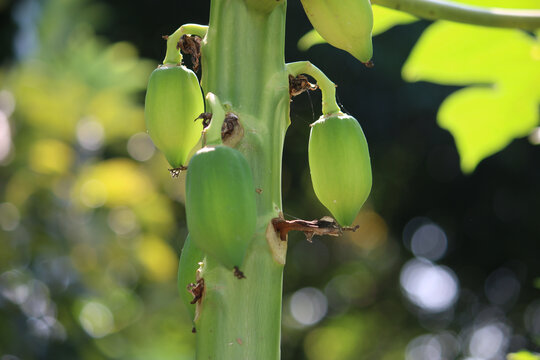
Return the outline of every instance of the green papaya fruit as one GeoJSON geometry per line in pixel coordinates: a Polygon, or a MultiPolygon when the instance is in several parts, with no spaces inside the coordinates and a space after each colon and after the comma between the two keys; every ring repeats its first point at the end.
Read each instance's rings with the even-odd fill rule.
{"type": "Polygon", "coordinates": [[[333,46],[348,52],[359,60],[364,63],[368,63],[373,54],[372,41],[373,15],[370,0],[301,0],[305,12],[314,28],[321,36],[325,40],[333,46]]]}
{"type": "Polygon", "coordinates": [[[214,147],[206,147],[198,151],[190,161],[186,177],[186,213],[187,223],[191,238],[196,246],[206,253],[217,259],[221,264],[228,268],[241,267],[247,249],[256,229],[257,215],[256,211],[255,188],[251,171],[246,159],[238,150],[222,145],[214,147]]]}
{"type": "Polygon", "coordinates": [[[343,226],[350,226],[370,193],[372,184],[372,177],[369,152],[367,142],[361,127],[354,117],[341,113],[337,113],[329,115],[324,115],[311,125],[311,129],[308,147],[309,164],[314,191],[321,203],[328,208],[337,221],[343,226]]]}
{"type": "Polygon", "coordinates": [[[196,273],[199,267],[199,262],[203,261],[205,255],[199,248],[195,246],[188,235],[184,243],[179,262],[177,284],[181,299],[187,308],[192,320],[195,320],[195,305],[192,304],[193,296],[188,290],[188,285],[197,283],[196,273]]]}
{"type": "Polygon", "coordinates": [[[201,135],[202,127],[193,121],[204,111],[204,103],[197,76],[190,70],[184,66],[170,65],[163,65],[154,70],[151,75],[148,84],[145,102],[145,120],[149,135],[156,146],[164,155],[173,168],[180,168],[186,164],[190,151],[197,143],[201,135]]]}

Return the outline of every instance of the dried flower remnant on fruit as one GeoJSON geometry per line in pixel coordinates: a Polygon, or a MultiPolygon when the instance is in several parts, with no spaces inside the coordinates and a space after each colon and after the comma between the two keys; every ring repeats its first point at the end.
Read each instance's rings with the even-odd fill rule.
{"type": "Polygon", "coordinates": [[[206,129],[210,124],[211,119],[212,117],[212,113],[206,112],[202,113],[193,121],[196,121],[200,119],[202,119],[203,130],[204,129],[206,129]]]}
{"type": "Polygon", "coordinates": [[[177,168],[172,168],[167,170],[170,172],[172,178],[178,178],[181,172],[188,169],[186,166],[181,166],[177,168]]]}
{"type": "Polygon", "coordinates": [[[196,283],[191,283],[187,286],[187,290],[194,296],[193,300],[189,303],[193,304],[200,303],[204,292],[204,278],[199,278],[196,283]]]}
{"type": "Polygon", "coordinates": [[[240,269],[236,266],[235,265],[233,269],[234,273],[234,276],[238,279],[245,279],[246,277],[240,269]]]}
{"type": "Polygon", "coordinates": [[[230,112],[226,114],[221,130],[221,135],[222,141],[225,141],[232,136],[234,132],[240,125],[238,121],[238,116],[231,112],[230,112]]]}
{"type": "Polygon", "coordinates": [[[228,112],[225,117],[224,121],[221,128],[221,136],[222,142],[226,145],[230,147],[235,147],[238,143],[244,136],[244,129],[242,125],[239,120],[239,117],[235,114],[231,112],[228,112]]]}
{"type": "Polygon", "coordinates": [[[373,68],[375,65],[373,61],[374,60],[370,60],[368,61],[363,63],[365,67],[366,66],[368,68],[373,68]]]}
{"type": "Polygon", "coordinates": [[[300,231],[304,232],[307,241],[311,242],[314,235],[319,235],[342,236],[344,231],[356,231],[359,226],[349,227],[350,226],[343,227],[338,224],[335,219],[329,216],[326,216],[320,219],[311,221],[303,220],[286,220],[282,218],[276,218],[272,219],[272,223],[276,232],[280,232],[280,239],[285,242],[288,231],[300,231]]]}
{"type": "Polygon", "coordinates": [[[200,56],[201,38],[197,36],[183,35],[180,39],[177,45],[177,49],[179,49],[185,54],[190,54],[193,67],[193,71],[197,72],[199,68],[200,56]]]}
{"type": "Polygon", "coordinates": [[[318,85],[310,83],[307,77],[303,75],[299,75],[295,77],[289,74],[289,94],[291,98],[309,90],[313,91],[318,89],[318,85]]]}

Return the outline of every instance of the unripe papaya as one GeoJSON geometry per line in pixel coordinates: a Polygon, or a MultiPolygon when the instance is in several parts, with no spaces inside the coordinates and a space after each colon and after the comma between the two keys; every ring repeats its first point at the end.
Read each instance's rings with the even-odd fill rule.
{"type": "Polygon", "coordinates": [[[370,0],[301,0],[304,9],[311,23],[315,29],[322,37],[326,41],[333,46],[348,52],[362,62],[366,63],[371,59],[373,51],[372,46],[372,41],[373,15],[370,0]]]}
{"type": "Polygon", "coordinates": [[[372,184],[372,177],[369,152],[367,142],[361,127],[354,117],[341,113],[322,116],[317,121],[311,125],[311,129],[308,150],[309,163],[313,188],[320,202],[327,207],[338,222],[343,226],[350,226],[370,193],[372,184]]]}
{"type": "Polygon", "coordinates": [[[199,267],[199,262],[203,261],[204,257],[204,253],[197,247],[193,243],[188,235],[184,243],[179,262],[178,275],[177,284],[181,299],[187,308],[192,320],[195,318],[195,306],[192,304],[193,296],[188,290],[188,285],[197,283],[197,278],[196,274],[199,267]]]}
{"type": "Polygon", "coordinates": [[[179,168],[186,165],[187,159],[191,149],[196,145],[201,135],[201,128],[194,121],[204,110],[204,104],[202,95],[196,75],[184,66],[170,65],[163,65],[154,70],[150,77],[147,89],[145,103],[145,120],[149,135],[156,146],[164,155],[173,168],[179,168]]]}
{"type": "Polygon", "coordinates": [[[250,168],[244,156],[239,151],[226,146],[221,145],[214,147],[206,147],[198,151],[190,161],[186,177],[186,211],[187,223],[193,243],[203,251],[217,259],[221,264],[228,268],[241,267],[246,251],[255,232],[257,219],[255,195],[255,188],[250,168]]]}

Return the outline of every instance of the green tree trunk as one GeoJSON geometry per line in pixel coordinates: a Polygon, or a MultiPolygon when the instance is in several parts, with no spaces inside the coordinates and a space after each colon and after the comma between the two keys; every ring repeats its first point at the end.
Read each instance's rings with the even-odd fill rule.
{"type": "Polygon", "coordinates": [[[286,1],[268,3],[274,9],[269,11],[259,11],[249,8],[245,0],[212,0],[208,33],[203,40],[201,50],[202,86],[205,93],[215,93],[226,109],[237,114],[245,135],[236,147],[244,154],[250,165],[257,190],[257,209],[258,215],[257,230],[242,267],[246,279],[238,279],[229,271],[208,256],[199,274],[204,279],[205,289],[204,295],[197,309],[196,330],[196,345],[197,359],[280,359],[280,342],[282,279],[286,244],[277,238],[271,226],[271,219],[278,216],[281,209],[281,163],[284,138],[289,121],[289,91],[288,74],[284,61],[285,18],[286,1]]]}

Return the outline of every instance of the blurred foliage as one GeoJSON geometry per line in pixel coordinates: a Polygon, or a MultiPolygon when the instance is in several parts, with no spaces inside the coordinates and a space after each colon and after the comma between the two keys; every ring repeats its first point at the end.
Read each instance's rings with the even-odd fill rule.
{"type": "Polygon", "coordinates": [[[540,359],[540,355],[538,354],[534,354],[527,351],[519,351],[521,352],[508,354],[507,359],[508,360],[538,360],[540,359]]]}
{"type": "MultiPolygon", "coordinates": [[[[376,8],[376,68],[368,70],[340,52],[324,46],[299,55],[295,40],[310,27],[299,2],[289,1],[287,60],[294,61],[308,57],[337,83],[341,100],[361,122],[369,142],[374,172],[374,188],[368,204],[355,221],[361,229],[341,238],[317,238],[310,244],[299,234],[291,234],[285,271],[282,333],[283,359],[450,359],[454,358],[503,359],[505,353],[540,349],[540,321],[538,243],[539,192],[538,150],[522,140],[514,140],[506,150],[483,162],[469,178],[462,177],[452,138],[433,124],[439,104],[453,91],[457,91],[445,101],[455,104],[441,107],[439,121],[443,127],[473,102],[489,106],[490,127],[510,111],[517,121],[506,121],[494,141],[484,134],[456,140],[458,147],[474,146],[464,168],[471,170],[490,151],[526,134],[531,125],[518,122],[518,116],[534,116],[530,108],[537,97],[536,70],[526,54],[538,46],[531,35],[508,30],[474,32],[498,49],[487,58],[466,27],[442,23],[431,24],[427,34],[440,30],[445,40],[435,44],[437,51],[422,51],[431,61],[414,64],[415,78],[469,87],[465,89],[399,81],[399,69],[426,23],[396,12],[376,8]],[[449,57],[461,43],[460,59],[449,57]],[[501,55],[502,44],[510,50],[501,55]]],[[[189,3],[73,0],[0,0],[1,38],[7,52],[0,54],[0,359],[192,359],[194,341],[189,316],[181,304],[176,285],[177,260],[186,232],[183,205],[183,178],[171,180],[164,157],[155,150],[144,130],[142,103],[147,77],[163,55],[162,33],[169,33],[182,23],[207,21],[208,2],[189,3]]],[[[320,110],[318,94],[295,97],[284,151],[283,184],[285,213],[312,220],[327,215],[313,193],[307,167],[308,126],[320,110]]],[[[515,0],[511,6],[533,6],[537,0],[515,0]]],[[[465,113],[470,123],[483,111],[465,113]]],[[[529,359],[525,353],[519,352],[508,359],[529,359]]],[[[497,6],[510,5],[503,0],[492,1],[497,6]]]]}
{"type": "Polygon", "coordinates": [[[150,177],[154,170],[167,168],[160,154],[143,163],[130,156],[150,158],[154,151],[145,133],[143,108],[141,101],[148,77],[156,62],[139,59],[135,46],[126,42],[110,43],[94,34],[92,20],[100,17],[105,8],[87,1],[52,0],[39,3],[30,1],[16,3],[13,13],[38,11],[36,27],[20,28],[20,39],[35,38],[25,44],[35,46],[20,53],[20,60],[1,69],[2,111],[9,116],[12,139],[11,150],[2,158],[2,226],[4,230],[0,235],[0,303],[1,319],[0,354],[12,354],[22,359],[54,358],[58,359],[147,358],[174,359],[193,358],[193,338],[189,330],[188,317],[177,298],[175,279],[182,231],[175,227],[175,205],[162,190],[170,181],[166,170],[150,177]],[[134,135],[138,136],[130,147],[125,146],[134,135]]]}

